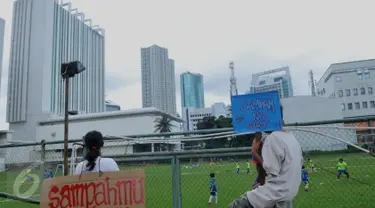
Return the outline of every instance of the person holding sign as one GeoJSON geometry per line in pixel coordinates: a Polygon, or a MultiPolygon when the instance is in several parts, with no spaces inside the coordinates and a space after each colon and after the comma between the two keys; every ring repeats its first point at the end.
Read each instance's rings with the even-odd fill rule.
{"type": "Polygon", "coordinates": [[[262,143],[265,137],[263,137],[261,132],[256,132],[255,135],[255,139],[253,140],[252,147],[252,161],[253,163],[256,167],[257,172],[257,176],[253,184],[252,185],[253,188],[259,185],[263,185],[265,183],[264,180],[260,180],[262,181],[259,180],[264,178],[259,176],[265,176],[265,172],[262,166],[263,160],[261,156],[261,153],[262,143]]]}
{"type": "Polygon", "coordinates": [[[119,171],[119,168],[116,162],[111,158],[102,158],[100,157],[101,153],[101,148],[103,147],[104,143],[103,137],[101,133],[97,131],[90,131],[85,135],[84,139],[85,143],[85,147],[87,152],[85,156],[85,161],[80,162],[77,166],[75,172],[76,175],[79,175],[85,173],[100,172],[104,172],[119,171]]]}
{"type": "Polygon", "coordinates": [[[273,92],[259,93],[232,97],[232,113],[234,120],[234,127],[235,133],[267,132],[270,131],[270,133],[264,140],[261,150],[261,154],[263,161],[262,165],[267,175],[265,178],[265,184],[259,186],[252,190],[247,192],[239,198],[234,200],[229,206],[229,208],[283,208],[288,206],[288,202],[292,200],[297,194],[301,181],[301,168],[303,164],[302,150],[298,141],[293,134],[282,130],[283,116],[283,109],[280,103],[278,92],[273,92]]]}

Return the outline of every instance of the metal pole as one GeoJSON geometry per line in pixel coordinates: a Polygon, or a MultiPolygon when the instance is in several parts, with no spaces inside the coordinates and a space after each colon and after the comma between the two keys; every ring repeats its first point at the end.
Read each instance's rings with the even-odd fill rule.
{"type": "Polygon", "coordinates": [[[69,77],[67,74],[65,77],[65,107],[64,130],[64,176],[67,176],[68,174],[68,135],[68,125],[69,119],[68,121],[69,111],[69,77]]]}
{"type": "Polygon", "coordinates": [[[46,151],[45,146],[45,140],[42,140],[41,143],[41,159],[40,172],[40,176],[43,180],[40,180],[40,182],[41,184],[39,185],[42,185],[44,179],[44,173],[46,169],[45,168],[45,149],[46,151]]]}

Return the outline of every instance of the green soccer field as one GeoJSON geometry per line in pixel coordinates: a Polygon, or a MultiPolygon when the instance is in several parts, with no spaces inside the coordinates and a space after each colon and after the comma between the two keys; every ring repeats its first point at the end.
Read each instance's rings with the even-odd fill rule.
{"type": "MultiPolygon", "coordinates": [[[[368,208],[373,207],[375,179],[375,158],[364,154],[345,154],[343,155],[321,156],[311,157],[317,170],[310,175],[309,174],[310,186],[309,192],[304,192],[302,184],[298,194],[294,201],[294,208],[322,207],[327,208],[346,207],[350,208],[357,207],[368,208]],[[336,165],[339,157],[343,157],[349,166],[348,170],[352,178],[348,181],[344,176],[338,181],[336,175],[336,165]]],[[[252,166],[253,175],[246,173],[246,161],[240,161],[241,172],[238,176],[235,172],[235,161],[231,162],[219,162],[213,165],[208,164],[200,164],[200,168],[191,168],[191,164],[181,164],[181,178],[183,207],[190,208],[210,207],[225,208],[235,198],[239,196],[249,189],[255,178],[255,170],[252,166]],[[207,205],[209,194],[209,173],[215,172],[218,189],[219,204],[207,205]]],[[[172,197],[171,172],[171,165],[167,163],[163,164],[140,166],[121,166],[123,170],[130,169],[144,169],[146,174],[146,201],[147,207],[154,208],[166,208],[173,207],[172,197]]],[[[12,193],[12,184],[10,181],[15,178],[18,173],[7,172],[0,175],[1,184],[0,191],[12,193]]],[[[24,208],[29,207],[33,208],[38,206],[26,204],[9,200],[0,199],[0,207],[24,208]]],[[[33,197],[38,199],[38,193],[33,197]]]]}

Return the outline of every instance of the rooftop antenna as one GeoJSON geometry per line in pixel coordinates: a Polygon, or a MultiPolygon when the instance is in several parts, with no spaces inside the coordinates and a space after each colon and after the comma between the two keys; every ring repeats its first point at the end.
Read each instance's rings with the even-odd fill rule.
{"type": "Polygon", "coordinates": [[[238,92],[236,84],[236,80],[234,70],[234,63],[232,60],[229,64],[230,74],[230,95],[233,96],[238,95],[238,92]]]}

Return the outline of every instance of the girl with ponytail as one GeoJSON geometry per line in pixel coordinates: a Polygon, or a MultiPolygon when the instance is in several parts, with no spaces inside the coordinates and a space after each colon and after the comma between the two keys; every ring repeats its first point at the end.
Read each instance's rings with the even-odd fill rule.
{"type": "Polygon", "coordinates": [[[101,148],[103,147],[104,143],[103,137],[101,133],[97,131],[91,131],[86,134],[84,138],[86,151],[86,155],[84,157],[85,160],[77,165],[75,172],[76,176],[83,173],[102,172],[119,171],[119,168],[116,162],[111,158],[101,158],[101,148]]]}

